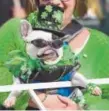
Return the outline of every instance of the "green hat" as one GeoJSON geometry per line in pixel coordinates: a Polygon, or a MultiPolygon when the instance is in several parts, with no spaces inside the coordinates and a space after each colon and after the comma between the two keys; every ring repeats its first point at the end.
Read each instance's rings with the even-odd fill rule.
{"type": "Polygon", "coordinates": [[[28,19],[31,24],[32,24],[33,28],[38,28],[45,29],[50,30],[48,29],[53,30],[57,31],[60,30],[62,24],[63,16],[63,11],[60,7],[53,5],[48,5],[44,6],[40,6],[38,11],[31,13],[27,19],[28,19]]]}

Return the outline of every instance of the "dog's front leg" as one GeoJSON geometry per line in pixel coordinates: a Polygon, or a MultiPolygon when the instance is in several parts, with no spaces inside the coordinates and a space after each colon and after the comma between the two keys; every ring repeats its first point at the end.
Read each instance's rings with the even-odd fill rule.
{"type": "Polygon", "coordinates": [[[102,92],[100,88],[95,84],[91,83],[88,82],[87,78],[86,78],[81,74],[77,72],[73,77],[71,83],[72,81],[72,86],[77,86],[78,87],[79,86],[85,88],[89,91],[94,95],[98,95],[98,96],[102,94],[102,92]]]}
{"type": "MultiPolygon", "coordinates": [[[[20,91],[12,91],[4,102],[4,106],[7,108],[9,108],[15,105],[17,96],[22,92],[20,91]]],[[[13,85],[20,84],[20,80],[17,78],[13,78],[14,82],[13,85]]]]}
{"type": "MultiPolygon", "coordinates": [[[[87,88],[88,81],[87,80],[83,75],[77,72],[73,75],[71,82],[72,82],[72,86],[74,87],[78,87],[87,88]]],[[[80,107],[80,108],[84,108],[84,107],[86,103],[84,96],[82,92],[79,88],[75,88],[73,91],[72,95],[71,93],[71,98],[76,102],[77,102],[80,107]]]]}
{"type": "Polygon", "coordinates": [[[76,73],[75,75],[74,73],[72,80],[71,81],[73,86],[76,86],[79,87],[77,86],[81,87],[86,88],[88,83],[87,79],[81,74],[77,72],[76,73]]]}

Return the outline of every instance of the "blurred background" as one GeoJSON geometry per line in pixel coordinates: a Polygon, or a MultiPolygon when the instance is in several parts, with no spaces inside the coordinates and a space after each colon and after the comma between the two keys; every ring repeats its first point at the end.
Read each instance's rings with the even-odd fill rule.
{"type": "MultiPolygon", "coordinates": [[[[86,0],[77,0],[77,4],[73,15],[72,16],[82,24],[87,27],[92,28],[94,28],[99,30],[109,35],[109,0],[87,0],[87,4],[85,1],[86,0]]],[[[14,14],[15,18],[17,16],[22,18],[26,17],[26,14],[24,8],[25,10],[26,4],[25,5],[26,1],[26,0],[0,0],[0,26],[4,25],[2,24],[4,23],[8,20],[13,17],[14,14]],[[21,8],[17,8],[16,10],[15,6],[19,7],[23,7],[21,8]],[[16,13],[17,12],[20,14],[16,15],[16,13]]]]}

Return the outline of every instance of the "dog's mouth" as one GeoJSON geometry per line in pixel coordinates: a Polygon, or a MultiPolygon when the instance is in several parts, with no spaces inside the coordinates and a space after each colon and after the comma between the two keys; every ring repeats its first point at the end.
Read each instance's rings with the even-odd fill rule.
{"type": "Polygon", "coordinates": [[[58,58],[58,54],[55,50],[51,49],[47,49],[49,50],[46,50],[42,53],[44,54],[38,55],[38,58],[43,59],[45,61],[49,61],[49,60],[53,61],[57,59],[58,58]]]}

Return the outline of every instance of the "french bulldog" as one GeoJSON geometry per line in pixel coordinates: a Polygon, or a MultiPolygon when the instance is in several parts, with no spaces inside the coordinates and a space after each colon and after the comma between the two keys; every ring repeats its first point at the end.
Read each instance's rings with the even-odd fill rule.
{"type": "MultiPolygon", "coordinates": [[[[60,62],[62,58],[64,55],[63,41],[60,39],[59,39],[58,35],[54,35],[53,33],[42,30],[33,30],[31,25],[28,21],[24,20],[21,20],[20,31],[22,38],[25,42],[26,46],[26,50],[27,54],[32,59],[36,59],[40,60],[43,64],[50,66],[49,67],[53,66],[59,62],[60,62]]],[[[69,66],[66,71],[65,68],[65,67],[59,67],[54,69],[56,70],[52,71],[43,71],[43,68],[41,73],[40,71],[38,76],[33,80],[36,80],[44,82],[49,82],[53,81],[59,77],[60,77],[62,73],[65,75],[69,72],[71,72],[71,71],[73,67],[71,65],[70,69],[69,66]],[[60,68],[60,71],[56,71],[59,70],[60,68]]],[[[87,83],[88,85],[87,79],[81,74],[77,72],[75,72],[71,79],[72,86],[87,88],[87,83]]],[[[8,108],[9,107],[13,107],[11,106],[15,105],[17,97],[21,92],[22,91],[12,91],[4,102],[4,106],[8,108]]],[[[101,93],[101,92],[100,88],[96,86],[92,91],[92,93],[96,95],[100,95],[101,93]]],[[[13,84],[20,84],[22,83],[21,79],[13,77],[13,84]]],[[[35,70],[32,74],[33,79],[35,76],[34,76],[37,72],[39,70],[35,70]]],[[[62,65],[64,66],[64,64],[62,65]]],[[[73,71],[72,73],[74,73],[73,71]]]]}

